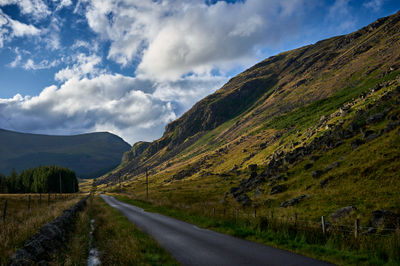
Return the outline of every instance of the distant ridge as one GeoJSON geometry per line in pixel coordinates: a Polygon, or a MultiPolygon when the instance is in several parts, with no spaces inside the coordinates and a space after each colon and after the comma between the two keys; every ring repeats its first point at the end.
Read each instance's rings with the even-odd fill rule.
{"type": "Polygon", "coordinates": [[[76,172],[77,176],[81,178],[93,178],[101,175],[119,165],[123,153],[129,150],[132,147],[121,138],[113,134],[106,132],[99,132],[68,136],[60,136],[23,133],[0,129],[0,173],[8,175],[13,168],[19,172],[25,169],[42,165],[58,165],[69,168],[76,172]]]}

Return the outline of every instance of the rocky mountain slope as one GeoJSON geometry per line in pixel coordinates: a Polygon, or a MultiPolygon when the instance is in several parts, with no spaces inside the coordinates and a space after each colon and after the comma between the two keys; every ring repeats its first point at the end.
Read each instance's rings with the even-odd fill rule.
{"type": "Polygon", "coordinates": [[[351,34],[335,37],[270,57],[233,78],[219,90],[199,102],[181,117],[168,125],[162,138],[151,143],[140,142],[134,145],[132,150],[125,154],[123,164],[97,182],[109,188],[124,179],[124,186],[139,195],[144,192],[143,180],[145,169],[149,169],[153,197],[190,204],[209,202],[247,206],[264,206],[289,212],[294,211],[316,218],[348,205],[354,206],[361,215],[382,207],[400,213],[400,204],[393,199],[400,197],[398,174],[400,170],[400,137],[399,133],[400,117],[400,12],[391,16],[383,18],[351,34]]]}
{"type": "Polygon", "coordinates": [[[18,171],[42,165],[58,165],[70,168],[75,171],[78,177],[85,178],[91,178],[99,176],[109,171],[119,165],[123,154],[131,148],[130,145],[117,136],[107,132],[93,133],[71,136],[58,136],[42,135],[21,133],[0,129],[0,173],[9,174],[14,168],[18,171]]]}

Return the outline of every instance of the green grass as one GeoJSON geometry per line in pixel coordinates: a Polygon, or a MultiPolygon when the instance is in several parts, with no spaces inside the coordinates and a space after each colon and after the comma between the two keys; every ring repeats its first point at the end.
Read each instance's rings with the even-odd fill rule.
{"type": "Polygon", "coordinates": [[[385,239],[370,236],[362,238],[358,240],[354,240],[351,234],[330,234],[323,236],[318,227],[300,227],[294,228],[293,224],[278,220],[261,217],[254,222],[249,219],[242,218],[237,221],[228,217],[222,218],[218,218],[196,213],[186,209],[185,210],[164,206],[153,205],[147,202],[129,198],[125,196],[117,195],[118,199],[130,204],[143,208],[147,211],[160,213],[169,216],[210,229],[238,237],[289,250],[302,254],[341,265],[395,265],[400,263],[400,254],[396,250],[400,247],[397,237],[389,237],[385,239]],[[379,242],[381,246],[374,246],[378,244],[379,242]]]}

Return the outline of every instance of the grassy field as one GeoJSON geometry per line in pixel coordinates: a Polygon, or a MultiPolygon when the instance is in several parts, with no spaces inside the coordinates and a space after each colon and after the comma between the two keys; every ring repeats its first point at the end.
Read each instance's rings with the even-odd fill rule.
{"type": "Polygon", "coordinates": [[[0,194],[0,198],[1,214],[3,215],[5,201],[7,200],[7,208],[5,221],[1,220],[2,225],[2,229],[0,232],[0,265],[4,265],[7,264],[10,258],[17,249],[23,246],[25,241],[31,236],[37,232],[41,226],[61,215],[63,210],[67,209],[79,201],[83,196],[83,194],[64,194],[62,200],[59,195],[51,194],[50,200],[48,203],[48,195],[42,195],[41,207],[39,204],[40,195],[36,194],[31,194],[31,201],[30,210],[28,210],[29,195],[25,194],[0,194]]]}
{"type": "Polygon", "coordinates": [[[139,230],[115,209],[106,204],[99,196],[94,196],[89,199],[87,208],[79,215],[76,225],[75,231],[66,246],[65,250],[54,259],[54,264],[73,265],[85,265],[89,254],[90,222],[93,218],[95,229],[93,235],[93,243],[98,250],[101,263],[104,265],[179,265],[175,260],[150,237],[139,230]]]}
{"type": "Polygon", "coordinates": [[[175,207],[163,205],[160,201],[156,204],[136,199],[131,196],[113,194],[120,200],[143,208],[147,211],[156,212],[192,223],[202,227],[265,244],[289,250],[340,265],[398,265],[400,261],[400,233],[381,236],[360,235],[356,240],[351,231],[347,233],[344,227],[329,230],[323,235],[320,224],[299,219],[295,222],[291,217],[284,217],[275,213],[273,218],[269,215],[255,215],[249,210],[240,209],[237,217],[235,209],[226,209],[225,215],[220,208],[214,212],[211,208],[206,211],[190,209],[190,206],[175,205],[175,207]]]}

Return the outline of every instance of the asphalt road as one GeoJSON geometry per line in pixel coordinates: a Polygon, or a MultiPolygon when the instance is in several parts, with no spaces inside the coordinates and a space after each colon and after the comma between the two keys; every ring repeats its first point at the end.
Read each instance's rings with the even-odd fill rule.
{"type": "Polygon", "coordinates": [[[238,265],[285,265],[330,265],[330,264],[307,257],[283,250],[226,235],[209,230],[200,228],[194,225],[175,219],[156,213],[147,212],[140,208],[122,202],[110,196],[102,195],[100,196],[111,206],[117,209],[139,228],[153,237],[157,242],[174,256],[177,261],[183,265],[216,265],[220,266],[227,265],[231,266],[238,265]]]}

